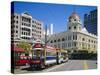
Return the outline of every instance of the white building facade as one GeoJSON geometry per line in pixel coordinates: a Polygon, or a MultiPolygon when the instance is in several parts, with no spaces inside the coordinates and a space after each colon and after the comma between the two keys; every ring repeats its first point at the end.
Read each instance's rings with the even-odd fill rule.
{"type": "Polygon", "coordinates": [[[15,44],[16,43],[20,41],[32,42],[31,41],[32,39],[36,40],[37,39],[41,39],[42,37],[43,24],[44,23],[34,18],[32,18],[32,16],[27,13],[17,14],[18,13],[14,13],[12,14],[11,15],[11,42],[12,40],[15,44]]]}
{"type": "Polygon", "coordinates": [[[90,33],[88,33],[88,31],[83,27],[82,29],[82,24],[80,20],[80,17],[75,13],[77,12],[73,12],[69,18],[68,19],[67,27],[67,31],[54,34],[50,36],[49,41],[50,39],[49,43],[50,45],[58,48],[69,50],[71,52],[78,52],[87,51],[89,53],[97,53],[97,36],[90,33]]]}

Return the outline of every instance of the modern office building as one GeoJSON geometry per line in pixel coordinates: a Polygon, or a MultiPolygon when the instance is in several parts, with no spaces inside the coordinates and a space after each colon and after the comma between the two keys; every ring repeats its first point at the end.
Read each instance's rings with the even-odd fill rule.
{"type": "Polygon", "coordinates": [[[97,36],[88,32],[85,27],[82,27],[81,19],[80,18],[76,12],[73,12],[69,18],[68,17],[68,21],[67,26],[68,26],[66,31],[58,33],[56,33],[50,36],[52,37],[48,38],[50,41],[49,40],[49,45],[51,45],[51,46],[63,49],[65,49],[73,53],[74,52],[85,52],[86,51],[90,53],[96,53],[97,51],[97,36]]]}
{"type": "Polygon", "coordinates": [[[35,41],[37,39],[41,39],[42,37],[43,22],[40,21],[32,17],[32,16],[25,12],[26,13],[19,14],[15,13],[11,14],[11,41],[15,43],[20,42],[18,41],[22,41],[31,42],[33,38],[35,41]]]}
{"type": "Polygon", "coordinates": [[[84,28],[85,26],[88,31],[89,32],[93,34],[97,35],[97,9],[91,11],[90,12],[85,14],[84,17],[84,28]]]}

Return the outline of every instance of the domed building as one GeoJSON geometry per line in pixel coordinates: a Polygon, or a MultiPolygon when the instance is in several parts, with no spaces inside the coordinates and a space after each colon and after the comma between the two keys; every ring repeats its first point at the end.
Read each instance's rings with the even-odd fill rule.
{"type": "Polygon", "coordinates": [[[77,32],[75,31],[81,31],[82,27],[81,28],[82,25],[80,21],[80,18],[74,11],[69,18],[68,21],[68,29],[66,29],[73,32],[73,31],[77,32]]]}
{"type": "Polygon", "coordinates": [[[75,12],[74,12],[69,16],[67,24],[67,31],[62,32],[51,35],[49,38],[50,41],[49,42],[50,45],[58,48],[65,49],[72,53],[78,53],[82,52],[85,53],[83,52],[92,53],[97,53],[97,36],[90,33],[85,29],[87,28],[82,27],[81,19],[80,19],[79,15],[75,12]]]}

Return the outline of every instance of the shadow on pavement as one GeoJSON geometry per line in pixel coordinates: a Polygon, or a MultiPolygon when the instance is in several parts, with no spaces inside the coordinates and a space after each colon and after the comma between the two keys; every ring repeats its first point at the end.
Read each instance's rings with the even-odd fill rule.
{"type": "Polygon", "coordinates": [[[20,70],[32,71],[41,71],[45,69],[47,69],[54,66],[55,65],[57,64],[51,64],[53,65],[49,65],[44,68],[35,68],[29,67],[23,68],[20,70]]]}
{"type": "Polygon", "coordinates": [[[73,60],[97,60],[97,54],[71,54],[70,58],[68,59],[73,60]]]}
{"type": "Polygon", "coordinates": [[[41,71],[43,69],[37,68],[37,69],[29,67],[27,68],[20,69],[22,70],[33,71],[41,71]]]}

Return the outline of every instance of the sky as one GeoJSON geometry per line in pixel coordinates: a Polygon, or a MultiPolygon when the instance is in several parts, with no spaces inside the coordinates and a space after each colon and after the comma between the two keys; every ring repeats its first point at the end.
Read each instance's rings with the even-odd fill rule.
{"type": "MultiPolygon", "coordinates": [[[[83,24],[84,18],[84,14],[87,13],[88,13],[92,10],[96,9],[98,7],[94,6],[86,6],[76,5],[60,4],[43,3],[27,2],[20,2],[16,1],[18,2],[14,2],[14,12],[20,14],[25,12],[29,13],[32,17],[43,22],[44,24],[44,28],[46,24],[48,28],[50,24],[53,24],[54,28],[53,31],[54,29],[54,33],[57,33],[62,32],[67,30],[67,24],[68,18],[72,13],[74,11],[79,15],[82,22],[83,24]]],[[[12,10],[12,7],[11,8],[12,10]]]]}

